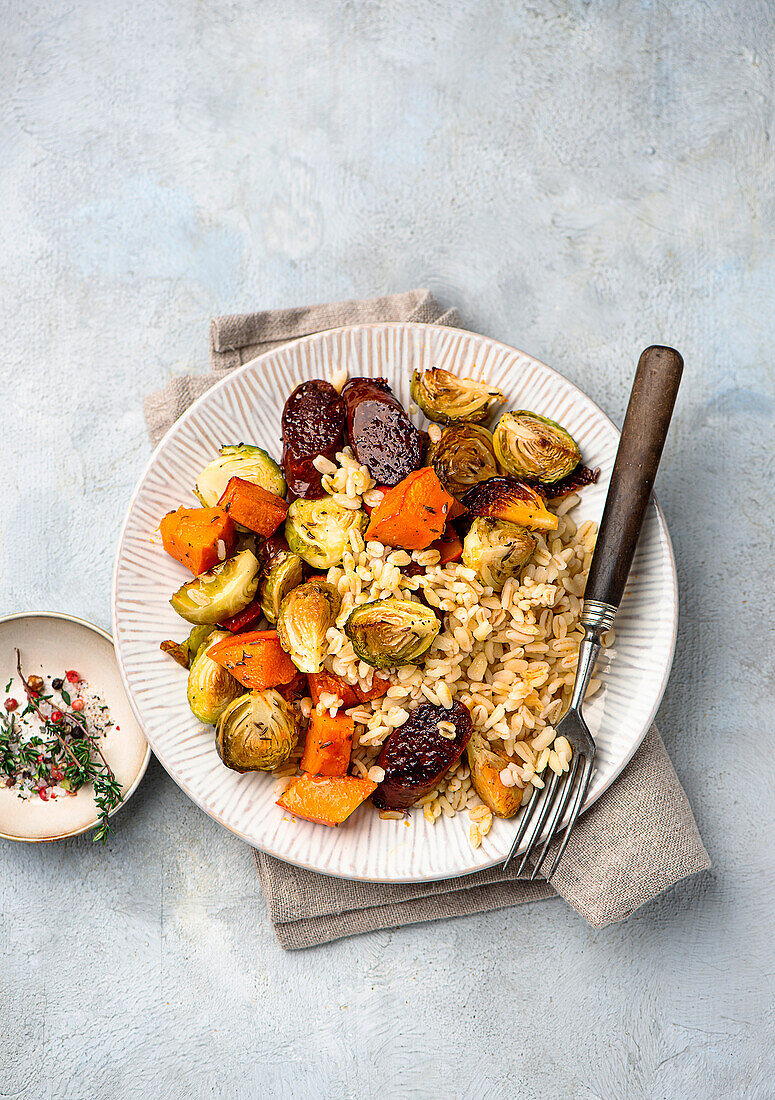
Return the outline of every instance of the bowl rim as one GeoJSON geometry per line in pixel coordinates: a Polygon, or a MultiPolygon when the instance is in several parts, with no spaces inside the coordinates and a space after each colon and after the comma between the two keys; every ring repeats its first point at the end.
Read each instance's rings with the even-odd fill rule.
{"type": "MultiPolygon", "coordinates": [[[[116,651],[114,639],[110,633],[101,627],[78,616],[63,612],[40,610],[13,612],[0,616],[0,626],[10,622],[28,619],[55,619],[70,622],[94,632],[110,643],[116,658],[116,664],[127,699],[138,726],[146,741],[146,750],[140,767],[135,778],[119,804],[110,812],[109,817],[113,817],[128,801],[139,785],[146,772],[151,756],[151,746],[146,735],[144,725],[139,720],[134,706],[128,692],[116,651]]],[[[85,825],[70,831],[50,836],[37,837],[13,835],[0,832],[0,839],[32,844],[44,844],[81,835],[95,827],[98,818],[85,825]]]]}

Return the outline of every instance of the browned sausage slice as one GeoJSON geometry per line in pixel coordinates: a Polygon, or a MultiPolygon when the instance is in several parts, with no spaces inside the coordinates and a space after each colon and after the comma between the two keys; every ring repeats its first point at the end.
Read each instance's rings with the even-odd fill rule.
{"type": "Polygon", "coordinates": [[[394,730],[385,743],[376,763],[385,771],[385,778],[372,796],[373,803],[380,809],[406,809],[430,791],[450,768],[459,760],[472,734],[472,722],[467,708],[460,702],[455,702],[450,709],[428,703],[420,705],[403,725],[394,730]],[[445,737],[439,727],[440,721],[454,724],[455,733],[453,738],[445,737]]]}
{"type": "Polygon", "coordinates": [[[297,497],[317,499],[325,495],[321,483],[321,476],[312,463],[319,454],[332,460],[342,444],[346,413],[344,401],[331,384],[323,380],[312,380],[298,385],[286,402],[282,417],[283,454],[282,465],[290,492],[297,497]]]}
{"type": "Polygon", "coordinates": [[[359,462],[366,466],[374,479],[379,485],[394,486],[423,464],[423,435],[412,423],[401,404],[390,389],[384,378],[353,378],[347,382],[342,392],[347,411],[347,427],[349,442],[359,462]]]}

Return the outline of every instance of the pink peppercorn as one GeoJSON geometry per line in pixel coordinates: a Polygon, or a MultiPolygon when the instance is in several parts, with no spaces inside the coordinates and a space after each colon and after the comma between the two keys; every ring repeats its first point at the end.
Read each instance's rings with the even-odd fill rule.
{"type": "Polygon", "coordinates": [[[53,710],[51,714],[51,721],[57,723],[61,722],[63,716],[61,711],[57,710],[53,710]]]}
{"type": "Polygon", "coordinates": [[[74,684],[80,682],[80,677],[78,673],[74,670],[67,670],[66,673],[66,677],[69,682],[74,684]]]}
{"type": "Polygon", "coordinates": [[[10,697],[5,700],[5,704],[4,704],[6,711],[11,712],[17,709],[19,704],[15,698],[10,697]]]}
{"type": "Polygon", "coordinates": [[[85,702],[83,698],[79,697],[72,701],[72,709],[75,711],[82,711],[85,706],[85,702]]]}

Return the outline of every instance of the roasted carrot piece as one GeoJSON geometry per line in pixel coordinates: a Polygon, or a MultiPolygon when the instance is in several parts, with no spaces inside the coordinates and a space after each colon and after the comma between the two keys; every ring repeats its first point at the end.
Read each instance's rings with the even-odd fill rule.
{"type": "Polygon", "coordinates": [[[325,669],[319,672],[307,674],[310,695],[316,706],[321,700],[321,695],[325,693],[336,697],[342,700],[342,707],[347,708],[356,706],[361,700],[356,693],[354,688],[339,677],[325,669]]]}
{"type": "Polygon", "coordinates": [[[246,632],[263,618],[264,614],[260,600],[256,598],[242,610],[219,624],[221,629],[228,630],[234,634],[240,634],[246,632]]]}
{"type": "Polygon", "coordinates": [[[338,714],[334,717],[327,713],[320,714],[314,710],[311,716],[300,766],[302,771],[311,774],[325,776],[344,776],[349,765],[354,731],[354,720],[345,714],[338,714]]]}
{"type": "Polygon", "coordinates": [[[376,784],[369,780],[350,776],[317,776],[304,774],[291,782],[276,804],[294,816],[332,827],[343,822],[376,788],[376,784]]]}
{"type": "Polygon", "coordinates": [[[448,530],[443,538],[436,540],[431,547],[439,551],[440,557],[439,564],[443,566],[449,562],[460,561],[462,557],[463,544],[459,537],[454,531],[450,532],[448,530]]]}
{"type": "Polygon", "coordinates": [[[218,503],[221,508],[228,512],[233,521],[265,537],[271,536],[285,519],[288,508],[286,501],[255,484],[234,475],[229,481],[218,503]]]}
{"type": "Polygon", "coordinates": [[[433,467],[426,467],[412,472],[397,485],[386,492],[381,502],[372,512],[365,538],[408,549],[425,549],[442,535],[454,499],[442,486],[433,467]]]}
{"type": "Polygon", "coordinates": [[[387,679],[380,677],[375,673],[372,678],[372,687],[367,690],[362,689],[358,684],[354,685],[352,689],[357,698],[357,702],[361,703],[382,697],[386,694],[391,685],[391,681],[387,679]]]}
{"type": "Polygon", "coordinates": [[[225,668],[241,683],[250,689],[259,691],[290,683],[296,675],[297,669],[286,652],[281,647],[276,631],[253,631],[227,638],[208,649],[206,655],[225,668]]]}
{"type": "Polygon", "coordinates": [[[283,685],[279,685],[276,690],[287,702],[292,703],[297,701],[305,696],[307,692],[306,674],[297,671],[296,677],[288,683],[283,685]]]}
{"type": "Polygon", "coordinates": [[[236,537],[234,522],[224,510],[219,507],[207,508],[181,508],[164,516],[160,524],[160,531],[164,548],[167,552],[197,575],[207,571],[231,555],[236,537]]]}

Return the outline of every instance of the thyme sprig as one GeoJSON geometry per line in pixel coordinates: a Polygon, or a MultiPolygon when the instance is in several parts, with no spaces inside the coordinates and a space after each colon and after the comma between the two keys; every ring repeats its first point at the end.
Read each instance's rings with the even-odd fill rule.
{"type": "Polygon", "coordinates": [[[22,672],[20,653],[16,648],[16,667],[27,697],[27,704],[21,716],[34,712],[42,723],[42,734],[23,742],[13,713],[0,722],[0,770],[12,778],[20,769],[28,772],[43,783],[50,782],[48,770],[53,765],[64,769],[63,782],[75,792],[88,783],[92,784],[99,817],[92,841],[105,843],[112,828],[109,821],[110,812],[123,800],[121,786],[106,759],[96,737],[83,714],[70,709],[71,698],[64,690],[61,694],[68,706],[52,704],[51,697],[35,691],[22,672]],[[60,721],[54,722],[50,715],[56,710],[62,714],[60,721]],[[51,707],[47,714],[42,704],[51,707]]]}

